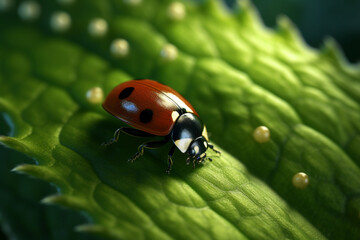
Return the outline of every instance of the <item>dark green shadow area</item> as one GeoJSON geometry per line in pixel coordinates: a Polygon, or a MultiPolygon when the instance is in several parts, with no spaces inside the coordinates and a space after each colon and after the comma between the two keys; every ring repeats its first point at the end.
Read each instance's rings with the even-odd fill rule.
{"type": "MultiPolygon", "coordinates": [[[[33,163],[33,161],[24,155],[4,147],[0,146],[0,226],[0,239],[14,239],[23,240],[34,239],[43,240],[54,239],[58,240],[63,239],[83,239],[96,240],[96,237],[74,231],[74,227],[88,221],[85,216],[73,211],[55,206],[48,206],[40,203],[41,199],[49,195],[56,193],[55,187],[49,185],[49,184],[31,177],[17,174],[10,171],[19,164],[28,163],[33,163]]],[[[10,128],[4,118],[0,116],[0,135],[9,135],[10,128]]]]}

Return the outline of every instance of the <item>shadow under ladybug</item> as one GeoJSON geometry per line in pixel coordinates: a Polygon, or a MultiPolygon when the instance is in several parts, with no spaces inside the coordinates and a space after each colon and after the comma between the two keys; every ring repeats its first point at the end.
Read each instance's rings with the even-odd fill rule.
{"type": "Polygon", "coordinates": [[[196,163],[201,163],[207,160],[212,160],[205,154],[208,148],[212,149],[216,153],[220,154],[209,141],[207,131],[199,116],[189,102],[173,89],[156,81],[144,79],[145,80],[133,80],[125,82],[115,87],[107,96],[103,104],[103,108],[111,114],[132,127],[122,127],[116,130],[112,139],[102,145],[107,146],[118,141],[120,134],[123,133],[138,137],[146,137],[159,136],[164,138],[157,141],[149,141],[145,142],[138,147],[138,151],[128,160],[132,162],[144,154],[144,148],[159,148],[172,140],[173,143],[168,154],[168,166],[166,172],[170,173],[173,164],[172,157],[176,148],[188,155],[186,162],[188,165],[192,161],[194,168],[196,163]]]}

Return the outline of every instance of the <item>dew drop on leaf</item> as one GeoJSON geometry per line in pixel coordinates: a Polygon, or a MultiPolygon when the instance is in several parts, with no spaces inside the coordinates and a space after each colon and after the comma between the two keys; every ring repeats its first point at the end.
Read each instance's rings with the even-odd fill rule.
{"type": "Polygon", "coordinates": [[[31,21],[37,19],[40,15],[41,10],[40,6],[37,2],[33,1],[25,1],[21,3],[18,8],[18,14],[21,19],[27,21],[31,21]]]}
{"type": "Polygon", "coordinates": [[[110,47],[110,51],[113,56],[117,58],[119,58],[127,56],[129,52],[129,44],[127,40],[123,39],[117,39],[113,40],[110,47]]]}
{"type": "Polygon", "coordinates": [[[177,49],[174,45],[170,44],[166,44],[161,50],[160,54],[163,59],[171,61],[177,58],[178,54],[178,50],[177,49]]]}
{"type": "Polygon", "coordinates": [[[58,12],[53,13],[50,19],[50,25],[53,31],[54,30],[56,32],[64,32],[68,30],[70,28],[71,24],[71,18],[69,14],[65,12],[60,11],[58,12]]]}
{"type": "Polygon", "coordinates": [[[293,176],[292,181],[293,186],[299,189],[304,189],[308,186],[309,182],[309,178],[307,174],[302,172],[298,172],[293,176]]]}
{"type": "Polygon", "coordinates": [[[103,90],[99,87],[94,87],[90,89],[89,89],[86,94],[87,101],[93,104],[98,104],[102,102],[104,97],[103,90]]]}
{"type": "Polygon", "coordinates": [[[256,128],[253,133],[253,136],[256,142],[263,143],[268,142],[270,139],[270,130],[265,126],[260,126],[256,128]]]}
{"type": "Polygon", "coordinates": [[[12,0],[0,0],[0,12],[3,12],[8,10],[11,9],[12,5],[13,7],[14,1],[12,0]]]}
{"type": "Polygon", "coordinates": [[[186,10],[184,4],[180,2],[174,2],[170,4],[167,10],[167,14],[170,19],[175,20],[183,20],[186,15],[186,10]]]}
{"type": "Polygon", "coordinates": [[[96,18],[92,20],[91,20],[88,26],[88,30],[89,34],[93,37],[98,38],[102,37],[106,35],[108,30],[108,25],[106,21],[104,19],[100,18],[96,18]]]}

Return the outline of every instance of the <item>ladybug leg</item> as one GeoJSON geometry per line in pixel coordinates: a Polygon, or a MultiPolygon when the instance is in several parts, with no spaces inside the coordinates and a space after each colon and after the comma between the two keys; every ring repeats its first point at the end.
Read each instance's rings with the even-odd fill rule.
{"type": "Polygon", "coordinates": [[[105,147],[110,145],[118,141],[119,136],[121,132],[122,128],[117,129],[114,133],[114,137],[109,140],[110,141],[104,142],[100,145],[102,146],[106,146],[105,147]]]}
{"type": "Polygon", "coordinates": [[[133,162],[138,158],[142,156],[144,152],[144,147],[145,146],[141,145],[138,147],[138,151],[129,159],[128,160],[129,162],[133,162]]]}
{"type": "Polygon", "coordinates": [[[197,159],[195,157],[192,162],[193,163],[193,167],[195,170],[196,164],[197,159]]]}
{"type": "Polygon", "coordinates": [[[138,158],[143,155],[145,147],[146,148],[158,148],[164,145],[169,141],[170,137],[171,136],[166,136],[163,140],[157,141],[152,141],[146,142],[142,144],[138,147],[138,151],[133,155],[134,156],[127,161],[133,162],[138,158]]]}
{"type": "Polygon", "coordinates": [[[105,142],[100,145],[104,146],[108,146],[118,141],[119,137],[121,133],[122,132],[132,136],[141,137],[150,137],[155,135],[136,129],[127,127],[120,127],[122,128],[118,128],[114,133],[114,137],[107,142],[105,142]]]}
{"type": "Polygon", "coordinates": [[[186,164],[189,165],[190,164],[191,156],[189,155],[186,160],[186,164]]]}
{"type": "Polygon", "coordinates": [[[206,158],[207,159],[209,158],[205,155],[207,154],[205,152],[203,157],[198,157],[197,160],[198,165],[199,164],[205,162],[206,158]]]}
{"type": "Polygon", "coordinates": [[[212,144],[208,143],[208,147],[214,151],[216,153],[220,155],[221,155],[221,152],[215,149],[214,150],[214,146],[212,144]]]}
{"type": "Polygon", "coordinates": [[[166,171],[167,175],[168,173],[169,175],[172,168],[173,162],[172,157],[174,153],[175,149],[176,146],[174,145],[173,144],[169,151],[168,156],[168,166],[166,171]]]}

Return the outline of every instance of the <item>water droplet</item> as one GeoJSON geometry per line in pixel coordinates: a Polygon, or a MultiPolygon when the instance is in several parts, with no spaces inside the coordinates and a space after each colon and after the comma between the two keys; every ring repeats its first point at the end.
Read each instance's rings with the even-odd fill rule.
{"type": "Polygon", "coordinates": [[[256,142],[263,143],[268,142],[270,139],[270,130],[265,126],[260,126],[256,128],[253,133],[253,136],[256,142]]]}
{"type": "Polygon", "coordinates": [[[293,176],[292,181],[293,186],[299,189],[303,189],[307,187],[309,183],[309,178],[307,174],[302,172],[298,172],[293,176]]]}
{"type": "Polygon", "coordinates": [[[12,5],[13,7],[14,1],[12,0],[0,0],[0,12],[4,12],[10,9],[11,9],[12,5]]]}
{"type": "Polygon", "coordinates": [[[113,40],[110,47],[110,51],[113,56],[117,58],[119,58],[127,56],[129,52],[129,44],[127,40],[123,39],[117,39],[113,40]]]}
{"type": "Polygon", "coordinates": [[[160,53],[161,57],[166,60],[171,61],[177,58],[178,54],[178,50],[177,49],[174,45],[170,44],[165,44],[160,53]]]}
{"type": "Polygon", "coordinates": [[[41,12],[40,6],[37,2],[33,1],[25,1],[21,3],[18,8],[18,14],[21,19],[27,21],[31,21],[36,19],[40,16],[40,12],[41,12]]]}
{"type": "Polygon", "coordinates": [[[52,29],[56,32],[64,32],[68,30],[70,28],[71,24],[71,18],[69,14],[65,12],[59,11],[54,13],[53,13],[50,19],[50,25],[52,29]]]}
{"type": "Polygon", "coordinates": [[[184,19],[186,15],[186,9],[183,3],[179,2],[174,2],[170,4],[167,10],[167,14],[170,19],[178,21],[184,19]]]}
{"type": "Polygon", "coordinates": [[[108,30],[108,25],[106,21],[104,19],[100,18],[96,18],[92,20],[91,21],[88,26],[88,30],[89,34],[93,37],[98,38],[102,37],[106,35],[108,30]]]}
{"type": "Polygon", "coordinates": [[[86,94],[87,101],[93,104],[97,104],[102,103],[103,99],[104,96],[103,91],[100,87],[94,87],[90,89],[89,89],[86,94]]]}

